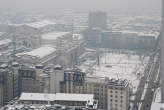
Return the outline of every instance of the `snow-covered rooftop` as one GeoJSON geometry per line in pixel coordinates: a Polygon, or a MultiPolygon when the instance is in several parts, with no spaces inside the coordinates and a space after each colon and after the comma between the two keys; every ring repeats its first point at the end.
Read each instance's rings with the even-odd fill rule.
{"type": "Polygon", "coordinates": [[[51,21],[45,20],[37,22],[36,22],[25,24],[28,26],[35,28],[41,28],[48,25],[53,25],[57,23],[51,21]]]}
{"type": "Polygon", "coordinates": [[[56,40],[57,38],[62,37],[65,35],[69,34],[69,32],[60,32],[54,31],[56,32],[52,32],[47,34],[42,35],[42,39],[47,40],[56,40]]]}
{"type": "Polygon", "coordinates": [[[27,100],[25,101],[29,100],[33,101],[31,100],[45,101],[53,101],[55,98],[55,94],[50,94],[36,93],[22,93],[19,99],[20,100],[27,100]]]}
{"type": "Polygon", "coordinates": [[[26,55],[35,56],[41,58],[45,57],[45,56],[49,55],[54,52],[56,51],[56,49],[50,46],[42,46],[42,47],[35,49],[29,52],[18,54],[19,55],[26,55]]]}
{"type": "Polygon", "coordinates": [[[6,39],[4,40],[0,40],[0,45],[8,44],[12,42],[10,39],[6,39]]]}
{"type": "Polygon", "coordinates": [[[59,100],[64,101],[89,101],[87,100],[93,101],[94,95],[92,94],[72,94],[60,93],[56,93],[56,99],[54,100],[58,100],[61,101],[59,100]]]}
{"type": "Polygon", "coordinates": [[[61,101],[89,101],[87,100],[93,101],[94,95],[92,94],[75,94],[59,93],[54,94],[38,93],[22,93],[20,99],[18,100],[22,100],[29,101],[27,100],[33,101],[31,100],[46,101],[56,101],[54,100],[61,101]]]}

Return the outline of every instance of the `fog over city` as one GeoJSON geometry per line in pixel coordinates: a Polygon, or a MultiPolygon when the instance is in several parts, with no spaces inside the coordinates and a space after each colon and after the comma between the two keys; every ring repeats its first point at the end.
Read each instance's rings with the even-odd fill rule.
{"type": "Polygon", "coordinates": [[[0,0],[0,110],[164,110],[164,0],[0,0]]]}
{"type": "Polygon", "coordinates": [[[32,11],[37,10],[48,12],[52,12],[56,10],[68,9],[83,10],[97,10],[99,9],[109,11],[114,10],[118,11],[131,12],[144,12],[159,11],[161,8],[161,0],[0,0],[0,8],[5,9],[9,9],[19,11],[24,10],[28,10],[32,11]]]}

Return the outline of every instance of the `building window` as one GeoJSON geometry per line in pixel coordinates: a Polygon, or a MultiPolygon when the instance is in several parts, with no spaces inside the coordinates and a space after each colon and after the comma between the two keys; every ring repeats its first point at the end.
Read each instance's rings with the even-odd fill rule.
{"type": "Polygon", "coordinates": [[[113,95],[110,95],[110,97],[113,97],[113,95]]]}

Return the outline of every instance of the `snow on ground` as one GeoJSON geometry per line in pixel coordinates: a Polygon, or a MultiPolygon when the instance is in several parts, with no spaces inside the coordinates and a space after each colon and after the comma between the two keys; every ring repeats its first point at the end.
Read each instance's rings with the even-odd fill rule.
{"type": "Polygon", "coordinates": [[[153,100],[153,102],[160,103],[161,101],[161,88],[158,88],[155,92],[153,100]]]}
{"type": "Polygon", "coordinates": [[[81,65],[80,68],[87,73],[91,73],[88,75],[93,75],[99,77],[106,77],[120,79],[125,79],[129,80],[133,88],[133,92],[135,92],[136,91],[139,84],[139,81],[142,76],[143,76],[144,72],[144,70],[148,62],[149,58],[148,56],[142,56],[131,54],[112,53],[103,53],[100,58],[100,65],[97,65],[97,64],[96,60],[88,60],[81,65]]]}

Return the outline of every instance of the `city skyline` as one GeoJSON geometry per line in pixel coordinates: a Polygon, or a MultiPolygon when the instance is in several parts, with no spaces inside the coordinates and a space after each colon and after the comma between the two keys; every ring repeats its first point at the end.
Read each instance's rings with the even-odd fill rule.
{"type": "Polygon", "coordinates": [[[48,0],[44,1],[38,0],[12,0],[14,1],[6,0],[1,0],[0,3],[1,10],[2,9],[10,9],[14,11],[20,11],[26,10],[30,11],[34,10],[48,12],[52,12],[56,10],[70,9],[83,10],[98,10],[113,11],[111,10],[117,11],[132,12],[140,12],[140,13],[144,11],[147,12],[157,10],[155,11],[160,11],[161,9],[161,0],[123,0],[88,0],[67,0],[69,1],[61,0],[48,0]]]}

